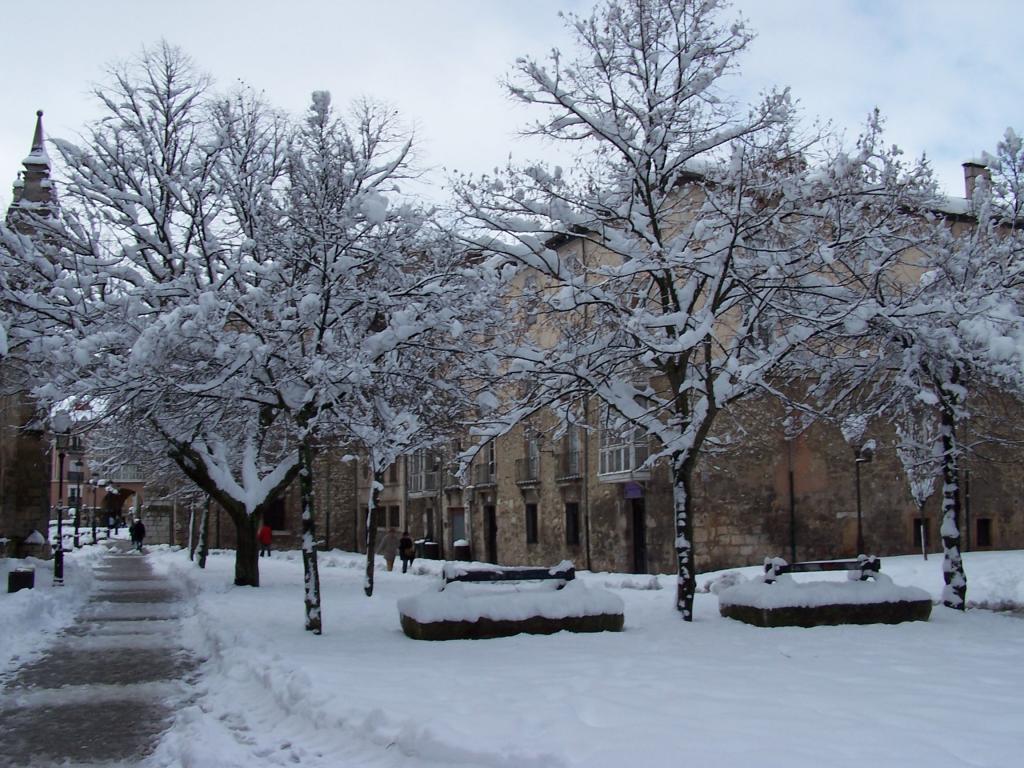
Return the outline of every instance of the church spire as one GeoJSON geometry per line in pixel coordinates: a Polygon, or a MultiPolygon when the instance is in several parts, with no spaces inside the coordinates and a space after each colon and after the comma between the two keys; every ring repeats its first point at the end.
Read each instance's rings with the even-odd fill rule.
{"type": "Polygon", "coordinates": [[[37,110],[36,115],[37,117],[30,154],[23,163],[24,165],[35,164],[40,164],[40,160],[49,166],[49,160],[45,150],[44,141],[44,136],[42,123],[43,111],[37,110]]]}
{"type": "Polygon", "coordinates": [[[30,210],[36,216],[49,214],[55,206],[56,199],[50,177],[51,163],[45,147],[45,136],[42,123],[43,111],[38,110],[30,152],[22,162],[25,170],[21,172],[13,187],[13,201],[8,213],[8,220],[10,224],[17,216],[16,212],[30,210]]]}

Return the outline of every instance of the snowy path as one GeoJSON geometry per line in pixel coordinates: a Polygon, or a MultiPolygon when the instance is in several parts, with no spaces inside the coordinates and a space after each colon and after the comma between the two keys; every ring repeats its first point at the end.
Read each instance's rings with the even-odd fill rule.
{"type": "Polygon", "coordinates": [[[180,620],[192,608],[168,578],[154,574],[146,558],[119,545],[96,566],[96,589],[74,623],[64,630],[44,654],[18,669],[3,682],[3,695],[0,701],[0,764],[15,766],[103,766],[134,765],[150,751],[169,724],[174,704],[187,696],[189,678],[196,664],[190,655],[181,651],[180,620]]]}

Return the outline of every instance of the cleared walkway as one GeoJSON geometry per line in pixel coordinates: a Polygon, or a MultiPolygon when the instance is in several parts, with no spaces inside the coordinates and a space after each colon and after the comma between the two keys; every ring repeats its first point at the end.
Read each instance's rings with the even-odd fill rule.
{"type": "Polygon", "coordinates": [[[174,709],[187,699],[197,661],[181,649],[180,617],[191,609],[187,600],[169,580],[154,573],[145,557],[119,541],[96,568],[97,589],[74,623],[62,633],[44,655],[0,682],[0,766],[95,766],[134,765],[151,751],[167,726],[174,709]]]}

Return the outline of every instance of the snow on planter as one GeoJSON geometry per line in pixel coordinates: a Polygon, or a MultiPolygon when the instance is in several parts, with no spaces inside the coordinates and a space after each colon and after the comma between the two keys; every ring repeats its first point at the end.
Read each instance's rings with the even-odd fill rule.
{"type": "Polygon", "coordinates": [[[928,620],[932,606],[931,597],[924,589],[895,585],[887,575],[877,573],[871,580],[825,581],[797,582],[790,574],[777,576],[775,583],[767,583],[760,577],[723,589],[718,595],[721,615],[761,627],[795,626],[808,627],[826,625],[884,623],[893,624],[907,621],[928,620]]]}
{"type": "Polygon", "coordinates": [[[618,596],[599,588],[589,588],[579,581],[570,581],[559,590],[559,583],[554,581],[535,584],[504,582],[500,584],[450,583],[441,591],[434,590],[400,599],[398,605],[403,631],[411,638],[424,640],[479,639],[509,636],[522,633],[535,634],[549,634],[564,630],[575,632],[621,631],[624,623],[624,603],[618,596]]]}

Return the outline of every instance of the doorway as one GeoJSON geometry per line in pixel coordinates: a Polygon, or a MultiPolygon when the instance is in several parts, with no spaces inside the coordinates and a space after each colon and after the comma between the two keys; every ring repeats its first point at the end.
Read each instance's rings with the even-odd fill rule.
{"type": "Polygon", "coordinates": [[[644,498],[628,499],[630,520],[632,533],[632,547],[633,573],[648,573],[646,534],[646,514],[644,498]]]}
{"type": "Polygon", "coordinates": [[[453,543],[460,540],[465,540],[466,536],[465,517],[465,510],[461,507],[449,507],[451,538],[453,543]]]}
{"type": "Polygon", "coordinates": [[[484,505],[484,512],[485,544],[485,561],[494,564],[498,564],[496,507],[493,505],[484,505]]]}

